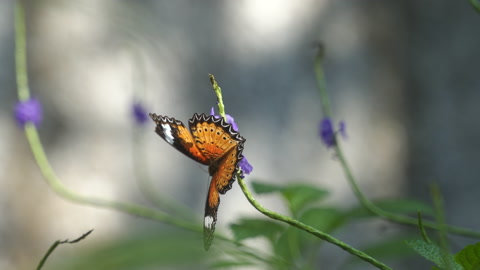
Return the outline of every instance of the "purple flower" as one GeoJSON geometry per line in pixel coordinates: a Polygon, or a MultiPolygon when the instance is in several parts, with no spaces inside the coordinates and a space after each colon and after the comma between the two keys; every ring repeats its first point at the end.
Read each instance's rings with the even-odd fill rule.
{"type": "MultiPolygon", "coordinates": [[[[234,120],[234,119],[231,115],[227,114],[225,114],[227,123],[231,124],[234,131],[238,131],[238,127],[234,120]]],[[[210,113],[211,116],[212,114],[215,118],[219,118],[222,116],[216,115],[215,116],[214,107],[212,107],[210,113]]]]}
{"type": "Polygon", "coordinates": [[[337,131],[334,130],[333,124],[330,118],[324,118],[320,123],[320,129],[319,127],[320,132],[320,136],[324,143],[327,147],[328,148],[335,146],[337,142],[336,138],[336,134],[337,132],[341,134],[344,139],[347,137],[346,132],[346,123],[342,120],[339,124],[339,130],[337,131]]]}
{"type": "Polygon", "coordinates": [[[146,111],[142,105],[138,102],[133,104],[132,112],[136,122],[139,124],[143,124],[147,122],[148,121],[148,117],[146,111]]]}
{"type": "Polygon", "coordinates": [[[242,171],[241,172],[241,178],[244,178],[244,173],[246,174],[250,174],[253,169],[253,167],[244,156],[239,162],[238,165],[242,171]]]}
{"type": "MultiPolygon", "coordinates": [[[[240,173],[240,177],[243,178],[244,178],[244,174],[250,174],[253,169],[253,167],[248,161],[246,158],[247,157],[244,157],[239,161],[238,166],[241,170],[240,173]]],[[[236,123],[234,122],[234,118],[231,116],[227,114],[226,113],[226,117],[227,123],[231,124],[233,129],[238,132],[238,127],[236,123]]],[[[212,107],[210,113],[211,116],[212,114],[215,118],[219,118],[222,116],[216,115],[215,114],[214,107],[212,107]]]]}
{"type": "Polygon", "coordinates": [[[332,121],[328,118],[325,118],[321,121],[320,126],[320,135],[324,143],[327,147],[328,148],[332,147],[336,144],[335,133],[333,127],[332,121]]]}
{"type": "Polygon", "coordinates": [[[29,100],[19,102],[15,105],[14,112],[16,120],[19,125],[23,127],[27,122],[31,122],[37,127],[43,119],[42,108],[41,104],[38,99],[34,98],[27,99],[29,100]]]}

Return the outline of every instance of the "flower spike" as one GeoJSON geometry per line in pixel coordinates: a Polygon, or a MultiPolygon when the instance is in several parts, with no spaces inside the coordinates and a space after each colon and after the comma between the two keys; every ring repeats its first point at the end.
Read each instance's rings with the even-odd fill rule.
{"type": "Polygon", "coordinates": [[[34,124],[35,126],[39,126],[43,118],[41,102],[35,98],[31,98],[24,101],[19,102],[15,105],[14,112],[16,120],[19,125],[23,127],[26,123],[30,122],[34,124]]]}

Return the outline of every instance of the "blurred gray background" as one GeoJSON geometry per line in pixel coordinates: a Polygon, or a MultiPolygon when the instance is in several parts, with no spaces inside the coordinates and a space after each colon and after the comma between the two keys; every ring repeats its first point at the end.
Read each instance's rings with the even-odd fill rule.
{"type": "MultiPolygon", "coordinates": [[[[318,124],[322,117],[313,69],[316,44],[321,41],[326,47],[325,73],[336,121],[345,120],[349,137],[343,144],[348,159],[363,191],[371,198],[404,197],[430,201],[428,185],[437,181],[445,198],[447,223],[479,230],[478,199],[480,168],[478,164],[480,125],[478,120],[480,93],[480,17],[466,1],[373,1],[278,0],[274,1],[94,1],[43,0],[26,2],[29,76],[31,92],[44,104],[44,121],[39,131],[48,157],[57,174],[68,187],[81,193],[130,202],[145,203],[137,188],[133,170],[133,149],[138,147],[158,191],[182,201],[202,217],[208,178],[207,171],[174,150],[153,132],[154,125],[136,126],[131,115],[131,104],[138,99],[153,113],[172,116],[185,122],[195,113],[207,113],[216,102],[207,74],[213,73],[222,88],[227,112],[234,116],[242,134],[247,140],[244,153],[255,169],[250,177],[283,184],[300,179],[331,190],[330,204],[352,207],[357,203],[332,152],[323,146],[318,136],[318,124]],[[140,133],[141,143],[132,145],[132,131],[140,133]]],[[[45,183],[34,161],[23,133],[12,120],[12,109],[16,101],[14,62],[13,1],[1,1],[0,6],[0,127],[0,269],[32,269],[53,241],[77,236],[94,227],[95,234],[75,248],[87,249],[97,243],[160,225],[113,211],[75,204],[58,197],[45,183]]],[[[228,232],[227,225],[242,216],[260,216],[246,201],[237,184],[222,199],[217,230],[228,232]]],[[[360,227],[362,234],[344,232],[339,237],[357,247],[383,236],[379,229],[386,222],[376,222],[360,227]]],[[[347,255],[338,248],[330,246],[320,258],[329,264],[324,269],[335,269],[347,255]]],[[[277,197],[256,196],[259,201],[275,211],[287,212],[277,197]]],[[[451,237],[454,252],[475,240],[451,237]]],[[[74,247],[58,250],[58,256],[75,256],[74,247]]],[[[398,265],[399,269],[406,269],[419,262],[410,261],[398,265]]],[[[369,265],[359,264],[362,269],[371,269],[369,265]]]]}

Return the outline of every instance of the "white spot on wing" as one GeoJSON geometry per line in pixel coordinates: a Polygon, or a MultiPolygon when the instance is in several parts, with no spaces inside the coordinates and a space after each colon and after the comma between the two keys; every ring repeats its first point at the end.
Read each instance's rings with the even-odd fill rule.
{"type": "Polygon", "coordinates": [[[204,227],[210,230],[214,229],[213,228],[214,218],[211,216],[207,215],[206,217],[205,215],[204,222],[204,227]]]}
{"type": "Polygon", "coordinates": [[[172,134],[172,130],[170,126],[171,125],[165,124],[161,124],[163,130],[164,136],[165,134],[165,139],[169,144],[173,145],[174,141],[174,138],[172,134]]]}

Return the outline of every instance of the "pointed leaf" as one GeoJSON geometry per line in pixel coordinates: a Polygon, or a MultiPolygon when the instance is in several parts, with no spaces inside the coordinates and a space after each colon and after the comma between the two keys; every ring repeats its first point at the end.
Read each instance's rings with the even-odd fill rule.
{"type": "Polygon", "coordinates": [[[327,197],[328,193],[326,190],[316,187],[312,185],[302,184],[292,184],[285,186],[280,186],[268,183],[255,181],[256,182],[252,182],[252,187],[254,191],[258,194],[281,193],[282,195],[287,201],[289,208],[294,215],[301,211],[305,206],[309,204],[327,197]]]}
{"type": "MultiPolygon", "coordinates": [[[[275,254],[280,257],[284,259],[288,262],[295,262],[301,255],[299,244],[299,234],[301,231],[293,227],[289,227],[279,238],[274,247],[275,254]]],[[[291,269],[291,267],[287,267],[283,269],[291,269]]]]}
{"type": "Polygon", "coordinates": [[[480,269],[480,242],[477,243],[473,245],[469,245],[464,248],[455,255],[455,261],[462,265],[465,270],[471,270],[480,269]]]}
{"type": "Polygon", "coordinates": [[[280,186],[264,182],[254,181],[251,182],[252,186],[252,187],[255,193],[260,194],[264,194],[278,192],[282,191],[285,188],[282,186],[280,186]]]}
{"type": "Polygon", "coordinates": [[[441,250],[439,246],[433,243],[428,243],[423,240],[413,240],[411,241],[405,241],[406,244],[411,247],[414,251],[428,260],[433,262],[441,268],[445,268],[455,270],[460,270],[463,268],[455,262],[453,255],[447,253],[441,250]]]}
{"type": "Polygon", "coordinates": [[[290,185],[285,187],[282,192],[283,196],[288,202],[289,207],[291,211],[294,215],[300,212],[303,208],[309,204],[325,198],[328,196],[328,192],[326,190],[315,187],[310,185],[297,184],[295,185],[290,185]]]}

